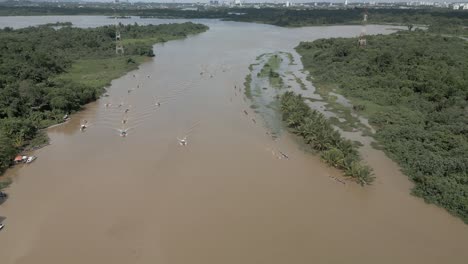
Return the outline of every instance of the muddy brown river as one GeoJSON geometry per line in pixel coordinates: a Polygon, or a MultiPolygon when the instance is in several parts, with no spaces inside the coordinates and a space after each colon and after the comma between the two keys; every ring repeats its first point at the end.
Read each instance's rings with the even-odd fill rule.
{"type": "MultiPolygon", "coordinates": [[[[0,258],[2,264],[99,263],[223,264],[346,263],[467,263],[468,227],[458,219],[439,208],[410,195],[411,184],[394,163],[381,152],[366,146],[361,151],[365,160],[375,170],[376,180],[372,186],[362,187],[351,182],[341,184],[330,177],[340,177],[341,173],[328,167],[316,156],[303,152],[293,137],[285,132],[276,141],[266,134],[268,130],[234,86],[241,88],[249,66],[262,53],[281,51],[295,53],[293,49],[300,41],[332,37],[350,37],[360,34],[360,26],[341,26],[288,29],[265,25],[207,20],[194,20],[210,26],[210,30],[199,35],[155,46],[156,57],[136,70],[114,81],[108,89],[109,96],[87,106],[85,111],[72,115],[71,122],[49,129],[51,145],[34,152],[39,158],[31,164],[9,170],[6,175],[14,180],[7,190],[10,198],[0,206],[0,216],[4,217],[5,229],[0,232],[0,258]],[[89,126],[85,132],[79,132],[80,123],[87,119],[89,126]],[[176,139],[187,136],[188,146],[181,146],[176,139]],[[278,159],[274,151],[287,153],[289,159],[278,159]],[[119,129],[128,130],[128,137],[119,137],[119,129]],[[121,124],[125,115],[127,123],[121,124]]],[[[77,26],[94,26],[110,23],[105,17],[0,17],[0,26],[20,26],[59,21],[71,21],[77,26]]],[[[386,26],[368,26],[368,34],[389,33],[386,26]]],[[[141,20],[134,18],[123,22],[158,23],[166,20],[141,20]]]]}

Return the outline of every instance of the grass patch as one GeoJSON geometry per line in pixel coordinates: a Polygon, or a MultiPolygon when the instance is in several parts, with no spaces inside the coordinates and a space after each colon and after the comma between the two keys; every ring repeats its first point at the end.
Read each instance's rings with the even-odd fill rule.
{"type": "Polygon", "coordinates": [[[252,63],[254,64],[250,64],[248,68],[251,72],[253,71],[253,67],[259,65],[259,63],[252,63]]]}
{"type": "Polygon", "coordinates": [[[273,72],[274,72],[278,70],[280,65],[282,61],[282,58],[277,54],[273,54],[275,55],[270,55],[268,61],[265,63],[258,76],[261,77],[268,77],[272,71],[273,72]]]}
{"type": "MultiPolygon", "coordinates": [[[[340,121],[336,118],[332,118],[331,121],[332,123],[341,129],[348,132],[352,132],[356,129],[360,129],[364,134],[371,136],[373,135],[369,127],[361,123],[357,117],[352,114],[353,109],[350,108],[338,102],[336,96],[329,94],[332,92],[340,93],[341,91],[336,85],[328,83],[320,82],[316,82],[315,87],[316,87],[316,91],[324,100],[327,104],[325,107],[330,111],[336,114],[338,118],[344,119],[345,121],[340,121]]],[[[365,104],[361,102],[364,106],[362,111],[359,111],[359,114],[368,119],[368,111],[376,109],[374,108],[376,107],[365,104]]],[[[316,100],[309,98],[305,98],[313,102],[321,100],[316,100]]],[[[359,105],[355,101],[351,101],[355,105],[359,105]]]]}
{"type": "Polygon", "coordinates": [[[297,65],[294,63],[294,59],[292,54],[288,52],[281,52],[279,53],[284,54],[288,57],[289,63],[289,65],[297,65]]]}
{"type": "Polygon", "coordinates": [[[162,35],[162,36],[143,38],[133,39],[129,38],[123,39],[121,41],[124,46],[135,45],[142,45],[140,44],[147,45],[153,45],[157,43],[163,43],[172,40],[180,39],[180,37],[171,35],[162,35]]]}
{"type": "Polygon", "coordinates": [[[56,77],[55,80],[67,82],[72,82],[83,85],[94,87],[104,87],[110,85],[111,81],[121,76],[127,72],[138,68],[138,65],[150,59],[148,57],[142,56],[119,56],[117,57],[98,59],[83,59],[76,61],[68,71],[67,73],[61,74],[56,77]]]}
{"type": "Polygon", "coordinates": [[[269,81],[272,87],[280,89],[284,87],[284,82],[280,75],[276,72],[272,71],[269,75],[269,81]]]}
{"type": "Polygon", "coordinates": [[[257,61],[261,59],[265,56],[272,54],[273,53],[265,53],[263,54],[262,54],[256,57],[256,59],[257,61]]]}
{"type": "Polygon", "coordinates": [[[259,84],[255,85],[254,89],[251,90],[253,91],[252,94],[254,97],[261,97],[262,93],[262,88],[259,88],[261,87],[257,85],[259,84]]]}
{"type": "Polygon", "coordinates": [[[295,80],[300,86],[301,90],[307,90],[307,87],[306,86],[300,78],[293,74],[292,74],[295,80]]]}
{"type": "Polygon", "coordinates": [[[257,77],[264,78],[268,78],[271,86],[278,89],[283,88],[284,84],[284,82],[280,75],[277,71],[283,59],[277,54],[275,54],[270,56],[268,60],[257,75],[257,77]]]}
{"type": "Polygon", "coordinates": [[[346,121],[342,121],[338,118],[334,116],[330,117],[328,119],[331,124],[343,130],[344,131],[349,132],[353,132],[356,127],[351,123],[346,121]]]}

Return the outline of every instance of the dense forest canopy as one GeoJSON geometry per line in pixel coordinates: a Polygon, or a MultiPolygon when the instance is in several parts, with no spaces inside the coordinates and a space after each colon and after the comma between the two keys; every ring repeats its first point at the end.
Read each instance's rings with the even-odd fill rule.
{"type": "Polygon", "coordinates": [[[323,39],[312,42],[302,42],[296,49],[301,54],[304,67],[309,70],[317,85],[335,86],[338,91],[353,101],[370,119],[371,124],[377,129],[375,137],[389,155],[399,163],[403,170],[416,184],[412,192],[430,202],[442,206],[468,223],[468,41],[459,38],[436,35],[422,31],[410,32],[406,31],[388,35],[368,36],[366,48],[358,47],[356,38],[346,38],[323,39]]]}
{"type": "Polygon", "coordinates": [[[237,21],[256,22],[271,24],[279,26],[292,27],[316,25],[347,24],[357,24],[362,22],[364,12],[368,12],[368,23],[376,24],[383,23],[408,24],[439,25],[443,25],[449,22],[451,27],[455,27],[468,26],[468,12],[461,12],[428,10],[410,9],[370,9],[366,11],[360,8],[355,8],[351,9],[333,9],[329,10],[323,9],[301,10],[287,9],[254,9],[246,11],[239,11],[247,14],[228,18],[228,19],[237,21]]]}
{"type": "Polygon", "coordinates": [[[63,74],[67,74],[75,63],[88,59],[110,59],[118,57],[119,61],[125,61],[125,68],[131,69],[136,67],[135,58],[143,56],[154,56],[152,44],[172,39],[183,38],[189,34],[198,33],[208,30],[206,25],[190,23],[140,26],[136,25],[120,25],[121,35],[126,37],[125,50],[125,56],[119,56],[115,54],[115,28],[111,26],[84,29],[71,27],[66,25],[57,29],[49,25],[14,30],[10,28],[0,29],[0,174],[10,165],[13,156],[28,143],[35,138],[39,129],[54,123],[60,122],[65,114],[78,110],[83,105],[98,98],[103,91],[103,85],[91,85],[70,79],[60,78],[63,74]]]}

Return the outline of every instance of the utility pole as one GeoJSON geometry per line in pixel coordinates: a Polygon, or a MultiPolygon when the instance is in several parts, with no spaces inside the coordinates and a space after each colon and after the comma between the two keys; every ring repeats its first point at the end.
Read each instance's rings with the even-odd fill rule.
{"type": "Polygon", "coordinates": [[[117,25],[116,23],[116,31],[115,35],[116,47],[116,54],[120,54],[123,55],[124,53],[124,48],[121,42],[121,36],[118,23],[117,25]]]}
{"type": "MultiPolygon", "coordinates": [[[[115,39],[116,47],[115,45],[116,54],[119,55],[123,55],[124,53],[124,48],[121,41],[120,25],[118,22],[117,17],[116,9],[114,9],[115,28],[115,39]]],[[[116,3],[118,3],[118,0],[116,0],[116,3]]]]}
{"type": "Polygon", "coordinates": [[[368,16],[367,7],[364,11],[362,23],[361,32],[359,37],[358,44],[361,48],[363,48],[365,47],[367,43],[366,39],[366,35],[367,29],[366,30],[367,22],[367,18],[368,16]]]}

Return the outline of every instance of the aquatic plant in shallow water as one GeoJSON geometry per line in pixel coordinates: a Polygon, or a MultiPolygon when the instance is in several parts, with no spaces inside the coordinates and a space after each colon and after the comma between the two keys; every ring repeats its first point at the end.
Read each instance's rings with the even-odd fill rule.
{"type": "Polygon", "coordinates": [[[345,156],[343,153],[343,152],[336,148],[332,148],[328,150],[323,152],[321,155],[322,159],[323,159],[329,164],[335,167],[340,168],[338,167],[343,167],[345,161],[345,156]]]}
{"type": "Polygon", "coordinates": [[[375,177],[373,176],[371,168],[367,166],[363,165],[356,161],[352,161],[349,165],[348,164],[345,171],[345,175],[353,177],[357,179],[361,185],[368,184],[368,183],[373,181],[375,177]]]}
{"type": "Polygon", "coordinates": [[[362,185],[371,183],[374,179],[371,168],[360,163],[361,159],[355,147],[350,141],[343,138],[338,131],[335,130],[327,119],[319,112],[310,108],[304,101],[303,97],[292,92],[286,92],[280,97],[282,117],[288,127],[296,134],[302,137],[305,143],[321,154],[321,158],[330,165],[344,171],[346,176],[354,178],[362,185]]]}

